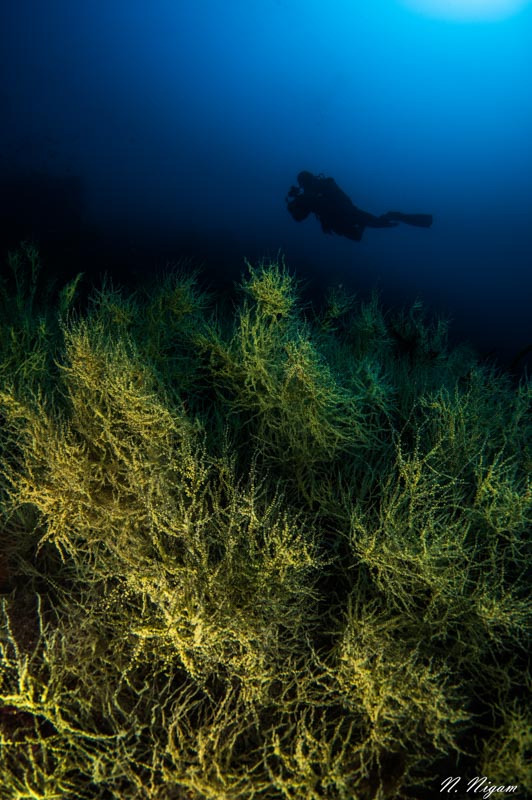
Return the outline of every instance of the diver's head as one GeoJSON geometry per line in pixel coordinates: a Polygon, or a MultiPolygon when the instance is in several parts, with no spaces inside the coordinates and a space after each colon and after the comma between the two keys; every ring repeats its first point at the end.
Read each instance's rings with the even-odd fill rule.
{"type": "Polygon", "coordinates": [[[318,178],[314,175],[308,171],[301,171],[297,176],[297,180],[302,189],[308,191],[312,191],[316,187],[318,182],[318,178]]]}

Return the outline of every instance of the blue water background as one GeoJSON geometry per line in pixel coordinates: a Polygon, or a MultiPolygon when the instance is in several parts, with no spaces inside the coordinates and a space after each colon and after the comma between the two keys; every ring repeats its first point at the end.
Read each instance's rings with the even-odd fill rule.
{"type": "Polygon", "coordinates": [[[213,282],[237,280],[245,259],[281,253],[312,289],[340,281],[364,297],[377,284],[387,304],[401,304],[422,297],[430,307],[452,316],[455,336],[468,338],[484,354],[493,349],[507,361],[532,341],[532,6],[498,21],[452,21],[419,13],[401,0],[44,0],[19,0],[2,4],[0,24],[1,178],[37,173],[79,176],[83,189],[84,236],[112,235],[126,262],[142,252],[146,271],[155,268],[148,254],[164,241],[170,255],[186,252],[202,260],[213,282]],[[283,198],[301,169],[333,176],[358,206],[377,214],[393,209],[434,214],[432,230],[401,226],[392,230],[367,230],[361,243],[324,235],[314,217],[297,225],[287,212],[283,198]]]}

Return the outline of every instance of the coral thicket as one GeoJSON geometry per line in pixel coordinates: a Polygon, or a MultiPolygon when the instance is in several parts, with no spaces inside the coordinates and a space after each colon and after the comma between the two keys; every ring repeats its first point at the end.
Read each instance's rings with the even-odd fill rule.
{"type": "Polygon", "coordinates": [[[75,299],[80,277],[56,293],[39,286],[39,255],[26,244],[5,264],[0,285],[0,600],[0,796],[6,800],[69,798],[77,800],[374,800],[434,797],[447,775],[482,776],[532,792],[528,651],[532,440],[531,387],[478,360],[467,346],[450,346],[446,321],[429,319],[419,300],[406,310],[384,311],[376,296],[361,301],[336,286],[317,309],[303,303],[298,282],[281,260],[248,266],[230,309],[201,288],[201,278],[183,267],[169,272],[150,287],[127,293],[106,280],[82,305],[75,299]]]}

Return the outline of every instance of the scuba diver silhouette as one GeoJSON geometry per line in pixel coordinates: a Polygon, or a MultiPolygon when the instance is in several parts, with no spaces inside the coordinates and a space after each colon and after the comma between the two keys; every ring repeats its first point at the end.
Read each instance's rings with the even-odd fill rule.
{"type": "Polygon", "coordinates": [[[291,187],[286,198],[288,211],[297,222],[303,221],[313,212],[318,219],[324,233],[330,234],[335,233],[355,241],[360,241],[366,227],[375,228],[387,228],[396,227],[400,222],[419,227],[429,228],[432,224],[432,214],[406,214],[395,211],[390,211],[380,216],[376,216],[355,206],[347,195],[336,183],[333,178],[313,174],[307,171],[302,171],[297,176],[298,186],[291,187]]]}

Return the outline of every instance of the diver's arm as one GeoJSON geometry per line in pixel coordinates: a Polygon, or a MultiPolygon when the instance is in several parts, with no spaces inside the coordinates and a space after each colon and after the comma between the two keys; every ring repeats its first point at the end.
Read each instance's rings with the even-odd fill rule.
{"type": "Polygon", "coordinates": [[[295,221],[299,222],[305,220],[313,210],[303,194],[290,198],[290,196],[286,198],[287,204],[287,208],[295,221]]]}
{"type": "Polygon", "coordinates": [[[294,198],[298,197],[301,193],[302,190],[298,187],[292,185],[288,191],[286,201],[289,202],[288,198],[294,198]]]}

